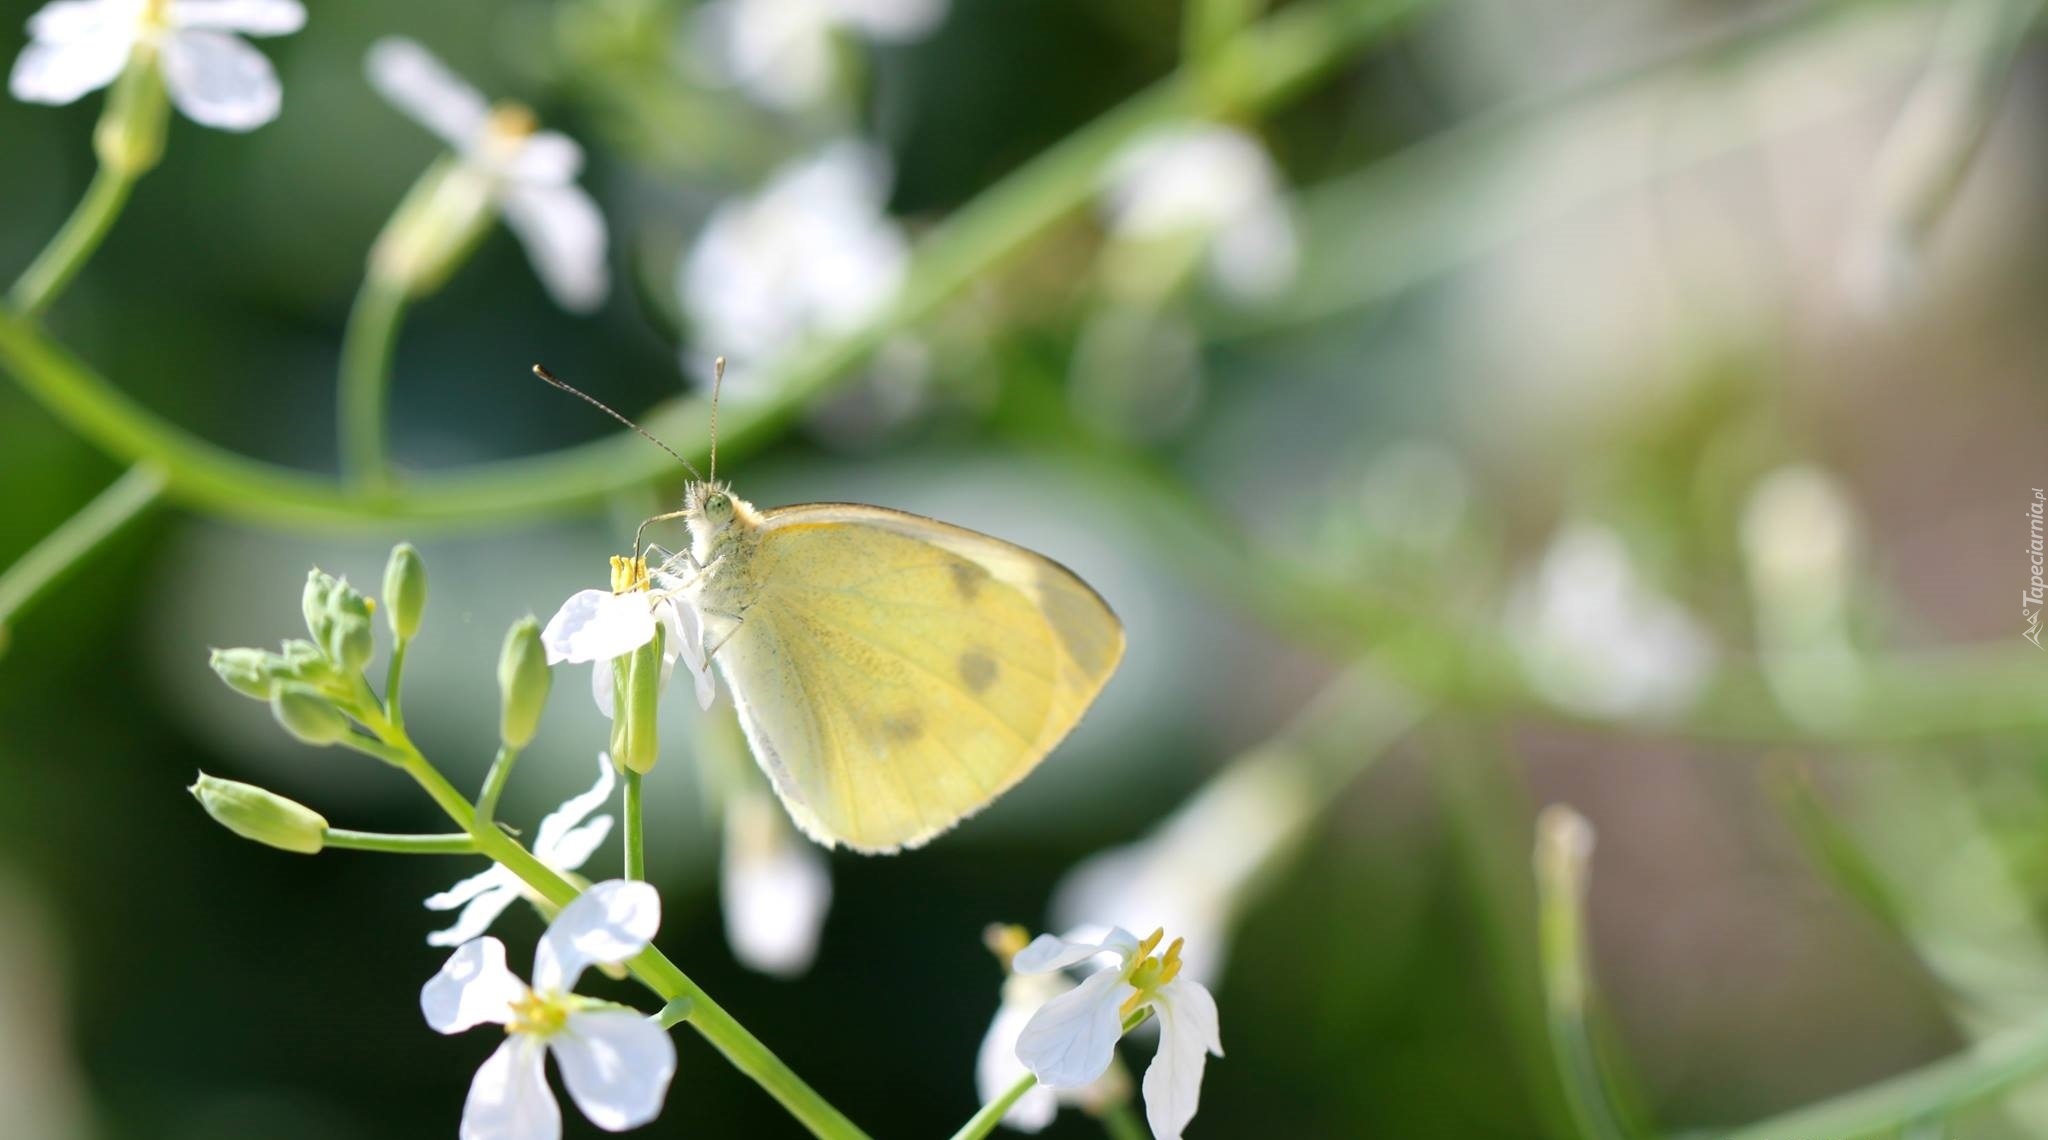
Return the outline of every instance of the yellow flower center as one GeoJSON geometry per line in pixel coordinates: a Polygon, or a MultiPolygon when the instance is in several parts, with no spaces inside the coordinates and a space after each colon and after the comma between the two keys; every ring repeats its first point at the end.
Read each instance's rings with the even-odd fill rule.
{"type": "Polygon", "coordinates": [[[1159,928],[1141,942],[1125,972],[1125,980],[1137,990],[1124,1004],[1120,1012],[1127,1019],[1141,1007],[1154,1000],[1159,989],[1175,979],[1183,968],[1180,954],[1184,940],[1176,937],[1163,954],[1155,956],[1153,952],[1163,939],[1163,928],[1159,928]]]}
{"type": "Polygon", "coordinates": [[[565,1000],[558,996],[552,997],[529,991],[527,995],[512,1002],[512,1018],[506,1026],[506,1032],[514,1034],[529,1034],[544,1040],[561,1031],[564,1027],[570,1011],[565,1000]]]}
{"type": "Polygon", "coordinates": [[[170,22],[170,14],[171,0],[145,0],[141,10],[141,21],[145,32],[156,32],[168,29],[170,22]]]}
{"type": "Polygon", "coordinates": [[[998,924],[989,925],[984,932],[984,942],[991,952],[996,955],[1005,969],[1009,969],[1013,958],[1029,944],[1029,935],[1022,927],[1012,924],[998,924]]]}
{"type": "Polygon", "coordinates": [[[610,560],[613,594],[621,594],[635,590],[651,590],[649,573],[644,556],[635,558],[613,555],[610,560]]]}

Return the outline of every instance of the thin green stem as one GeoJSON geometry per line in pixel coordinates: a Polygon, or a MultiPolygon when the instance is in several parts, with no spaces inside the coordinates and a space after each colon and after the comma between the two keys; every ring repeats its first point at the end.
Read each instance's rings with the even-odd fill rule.
{"type": "Polygon", "coordinates": [[[1584,904],[1593,834],[1583,818],[1569,808],[1553,805],[1539,816],[1535,854],[1537,898],[1537,941],[1552,1054],[1564,1102],[1584,1140],[1626,1140],[1631,1134],[1617,1114],[1598,1056],[1588,1014],[1592,984],[1586,945],[1584,904]]]}
{"type": "Polygon", "coordinates": [[[27,318],[39,317],[75,277],[103,241],[127,201],[134,182],[134,175],[121,173],[104,164],[99,167],[80,202],[50,242],[15,283],[8,295],[8,305],[27,318]]]}
{"type": "Polygon", "coordinates": [[[147,464],[132,468],[0,574],[0,632],[16,616],[119,531],[159,500],[166,484],[162,470],[147,464]]]}
{"type": "Polygon", "coordinates": [[[487,826],[493,823],[498,805],[509,779],[520,750],[502,743],[488,771],[475,808],[475,815],[479,825],[487,826]]]}
{"type": "Polygon", "coordinates": [[[993,1132],[1009,1109],[1038,1082],[1034,1075],[1026,1074],[995,1099],[984,1105],[952,1135],[951,1140],[980,1140],[993,1132]]]}
{"type": "Polygon", "coordinates": [[[628,768],[624,774],[623,807],[624,877],[630,880],[645,880],[644,829],[644,811],[642,773],[628,768]]]}
{"type": "MultiPolygon", "coordinates": [[[[686,1021],[743,1073],[756,1082],[819,1140],[868,1140],[867,1135],[801,1079],[659,950],[651,945],[625,964],[633,975],[668,1004],[668,1008],[687,1008],[686,1021]]],[[[415,780],[453,822],[467,831],[481,853],[509,869],[542,897],[559,908],[576,899],[580,890],[500,829],[487,822],[400,729],[379,718],[373,709],[362,709],[370,728],[379,734],[382,751],[361,749],[388,758],[415,780]]]]}
{"type": "Polygon", "coordinates": [[[401,854],[475,854],[479,848],[468,832],[448,834],[412,835],[367,832],[329,828],[322,834],[326,847],[401,854]]]}
{"type": "Polygon", "coordinates": [[[1100,1115],[1100,1121],[1106,1134],[1113,1140],[1151,1140],[1151,1133],[1139,1116],[1130,1100],[1124,1099],[1110,1106],[1100,1115]]]}
{"type": "Polygon", "coordinates": [[[338,396],[339,449],[345,481],[361,491],[387,488],[391,480],[388,449],[388,406],[391,368],[397,334],[403,319],[407,298],[405,289],[374,271],[366,275],[350,313],[341,354],[338,396]]]}
{"type": "Polygon", "coordinates": [[[402,729],[404,725],[402,706],[402,695],[403,673],[408,645],[406,640],[397,640],[394,645],[387,670],[384,706],[386,715],[394,726],[402,729]]]}

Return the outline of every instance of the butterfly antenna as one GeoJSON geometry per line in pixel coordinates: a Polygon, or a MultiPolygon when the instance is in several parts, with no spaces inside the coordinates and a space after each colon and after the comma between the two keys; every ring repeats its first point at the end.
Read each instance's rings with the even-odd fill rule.
{"type": "Polygon", "coordinates": [[[710,441],[709,450],[710,481],[716,483],[717,437],[717,418],[719,398],[726,361],[722,355],[714,360],[714,381],[710,411],[709,436],[710,441]]]}
{"type": "Polygon", "coordinates": [[[702,480],[702,476],[688,459],[633,421],[590,395],[558,378],[541,365],[535,364],[531,370],[541,380],[588,403],[651,442],[672,456],[686,468],[693,477],[702,480]]]}

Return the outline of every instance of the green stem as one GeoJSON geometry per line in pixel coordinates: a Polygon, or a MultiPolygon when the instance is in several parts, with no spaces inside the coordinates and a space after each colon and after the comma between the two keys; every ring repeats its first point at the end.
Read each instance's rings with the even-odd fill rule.
{"type": "Polygon", "coordinates": [[[420,835],[390,834],[329,828],[322,834],[326,847],[401,854],[475,854],[479,848],[468,833],[420,835]]]}
{"type": "Polygon", "coordinates": [[[1785,1140],[1808,1137],[1842,1140],[1896,1132],[1917,1122],[1953,1115],[1980,1101],[2005,1092],[2048,1071],[2048,1022],[1984,1041],[1964,1051],[1910,1072],[1724,1134],[1721,1140],[1785,1140]]]}
{"type": "Polygon", "coordinates": [[[387,488],[391,481],[388,448],[388,404],[391,368],[397,334],[403,319],[407,298],[405,288],[374,271],[366,275],[350,313],[341,354],[338,399],[339,452],[345,481],[359,489],[373,490],[387,488]]]}
{"type": "Polygon", "coordinates": [[[0,632],[20,612],[159,499],[166,482],[160,469],[144,464],[132,468],[0,574],[0,632]]]}
{"type": "Polygon", "coordinates": [[[623,793],[624,877],[630,880],[645,880],[643,778],[640,772],[628,768],[624,774],[624,788],[623,793]]]}
{"type": "Polygon", "coordinates": [[[951,1140],[979,1140],[993,1132],[1009,1109],[1038,1082],[1034,1075],[1027,1074],[1003,1092],[1000,1096],[984,1105],[952,1135],[951,1140]]]}
{"type": "Polygon", "coordinates": [[[402,703],[402,693],[403,673],[408,645],[405,640],[396,640],[387,670],[384,707],[386,715],[393,725],[402,730],[404,726],[402,703]]]}
{"type": "Polygon", "coordinates": [[[16,281],[8,296],[8,305],[27,318],[39,317],[70,283],[104,239],[126,203],[135,180],[132,174],[120,173],[103,163],[98,169],[82,199],[47,246],[16,281]]]}
{"type": "MultiPolygon", "coordinates": [[[[689,1002],[684,1019],[743,1073],[756,1082],[819,1140],[868,1140],[867,1135],[816,1092],[652,944],[625,964],[633,975],[675,1009],[679,1002],[689,1002]]],[[[509,869],[546,900],[559,908],[575,900],[580,890],[497,827],[490,824],[424,756],[403,732],[366,709],[391,761],[408,773],[449,817],[468,832],[480,852],[509,869]]]]}
{"type": "Polygon", "coordinates": [[[497,808],[520,750],[502,743],[489,769],[475,807],[476,820],[480,826],[487,826],[494,822],[497,808]]]}
{"type": "Polygon", "coordinates": [[[1592,834],[1584,819],[1568,808],[1553,805],[1539,816],[1535,860],[1537,895],[1537,941],[1552,1054],[1563,1099],[1577,1127],[1577,1134],[1586,1140],[1627,1140],[1629,1132],[1617,1115],[1597,1053],[1588,1014],[1591,979],[1586,946],[1584,902],[1592,834]]]}

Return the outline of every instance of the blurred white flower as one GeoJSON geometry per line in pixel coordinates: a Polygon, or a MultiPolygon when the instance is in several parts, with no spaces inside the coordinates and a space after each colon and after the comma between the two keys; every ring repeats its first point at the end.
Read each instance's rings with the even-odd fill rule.
{"type": "MultiPolygon", "coordinates": [[[[608,755],[599,753],[597,782],[587,791],[568,800],[541,820],[531,850],[535,857],[557,872],[571,872],[581,867],[608,836],[614,820],[609,814],[591,817],[591,813],[608,800],[615,784],[615,768],[608,755]]],[[[433,946],[456,946],[484,934],[492,923],[517,899],[535,897],[522,879],[501,864],[494,862],[490,868],[424,900],[426,908],[437,911],[463,908],[452,926],[429,934],[426,941],[433,946]]]]}
{"type": "Polygon", "coordinates": [[[1126,241],[1196,240],[1202,243],[1205,267],[1213,284],[1231,296],[1245,301],[1268,296],[1287,286],[1296,274],[1299,252],[1295,226],[1284,198],[1281,175],[1258,140],[1239,129],[1213,124],[1187,123],[1161,128],[1132,140],[1108,165],[1100,209],[1111,235],[1126,241]]]}
{"type": "Polygon", "coordinates": [[[585,163],[581,146],[558,132],[540,129],[527,108],[507,102],[494,106],[417,42],[390,36],[373,43],[365,62],[369,81],[387,101],[446,141],[460,158],[461,190],[496,205],[525,248],[539,278],[557,303],[574,312],[595,310],[608,293],[606,224],[595,202],[575,181],[585,163]]]}
{"type": "Polygon", "coordinates": [[[65,105],[112,82],[138,52],[155,52],[161,59],[163,78],[171,101],[188,117],[205,126],[235,131],[251,130],[278,117],[282,88],[268,58],[235,35],[272,36],[296,33],[306,21],[300,0],[55,0],[28,20],[31,41],[18,58],[10,76],[10,92],[21,101],[65,105]]]}
{"type": "Polygon", "coordinates": [[[1181,975],[1181,939],[1176,939],[1161,956],[1152,955],[1164,935],[1158,929],[1142,942],[1121,928],[1112,928],[1100,942],[1072,941],[1042,934],[1012,960],[1019,975],[1047,974],[1109,954],[1116,960],[1068,992],[1049,1000],[1032,1015],[1019,1034],[1016,1056],[1048,1089],[1077,1089],[1091,1084],[1110,1069],[1126,1018],[1149,1006],[1160,1021],[1159,1047],[1142,1080],[1147,1119],[1155,1140],[1178,1140],[1196,1112],[1207,1054],[1222,1055],[1215,1002],[1206,987],[1181,975]]]}
{"type": "Polygon", "coordinates": [[[724,810],[724,850],[721,866],[721,899],[727,937],[737,960],[756,971],[784,977],[799,976],[810,968],[833,893],[829,867],[821,851],[795,832],[784,812],[755,785],[727,795],[724,810]]]}
{"type": "Polygon", "coordinates": [[[1183,977],[1205,985],[1215,982],[1227,957],[1230,931],[1238,910],[1260,872],[1282,854],[1316,806],[1314,793],[1298,769],[1256,756],[1226,769],[1143,840],[1096,854],[1074,867],[1055,888],[1051,910],[1055,927],[1078,933],[1101,932],[1106,924],[1139,929],[1162,927],[1182,932],[1186,942],[1183,977]]]}
{"type": "Polygon", "coordinates": [[[560,1111],[543,1072],[546,1054],[552,1050],[572,1099],[590,1122],[607,1131],[623,1131],[649,1122],[658,1115],[677,1063],[672,1040],[656,1021],[628,1008],[574,995],[573,987],[587,966],[622,964],[648,946],[660,923],[660,899],[647,883],[613,880],[595,885],[564,908],[538,943],[530,988],[506,968],[504,944],[487,936],[463,944],[421,991],[421,1008],[428,1025],[442,1034],[453,1034],[487,1023],[505,1026],[505,1040],[478,1069],[465,1104],[460,1134],[464,1140],[557,1140],[561,1131],[560,1111]]]}
{"type": "Polygon", "coordinates": [[[911,42],[930,32],[945,15],[946,0],[714,0],[698,10],[697,27],[701,57],[719,79],[739,87],[759,103],[782,110],[800,109],[822,102],[833,90],[839,36],[851,34],[876,42],[911,42]]]}
{"type": "Polygon", "coordinates": [[[619,592],[591,589],[578,592],[566,600],[541,631],[549,665],[594,663],[592,690],[596,704],[608,719],[614,716],[614,662],[653,640],[657,627],[665,627],[662,682],[665,686],[677,660],[681,658],[692,677],[699,706],[708,709],[716,694],[715,682],[705,657],[700,619],[692,607],[661,591],[640,587],[624,586],[619,592]]]}
{"type": "Polygon", "coordinates": [[[1544,696],[1566,709],[1596,717],[1656,717],[1674,714],[1688,705],[1706,680],[1715,655],[1711,638],[1682,606],[1641,581],[1620,537],[1604,527],[1581,523],[1559,532],[1536,572],[1517,586],[1510,598],[1505,629],[1534,685],[1544,696]]]}
{"type": "Polygon", "coordinates": [[[679,287],[682,304],[694,327],[695,344],[728,358],[727,380],[742,393],[746,374],[816,335],[848,332],[870,320],[893,300],[905,276],[910,250],[901,228],[884,213],[890,175],[886,157],[865,143],[843,139],[783,168],[755,196],[725,203],[713,215],[680,266],[679,287]]]}

